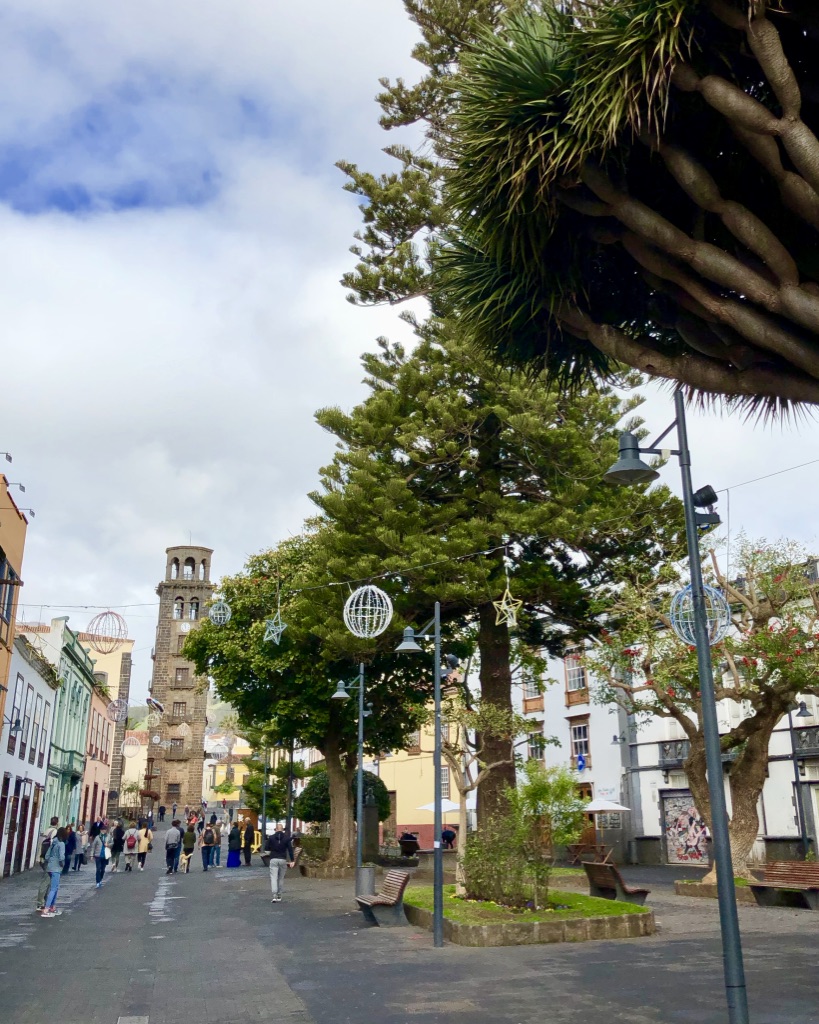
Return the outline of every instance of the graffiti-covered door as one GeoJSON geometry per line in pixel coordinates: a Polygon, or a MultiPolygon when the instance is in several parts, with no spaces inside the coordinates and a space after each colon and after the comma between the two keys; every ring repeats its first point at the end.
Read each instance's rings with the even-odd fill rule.
{"type": "Polygon", "coordinates": [[[704,822],[696,808],[690,792],[677,792],[662,796],[663,812],[663,824],[666,841],[667,862],[677,864],[704,865],[708,863],[707,843],[708,833],[704,822]]]}

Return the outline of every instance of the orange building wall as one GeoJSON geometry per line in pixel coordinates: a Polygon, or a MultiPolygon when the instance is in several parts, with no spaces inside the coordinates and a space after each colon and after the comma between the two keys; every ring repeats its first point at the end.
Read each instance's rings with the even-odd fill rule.
{"type": "Polygon", "coordinates": [[[6,609],[9,594],[11,599],[9,621],[0,613],[0,684],[4,688],[0,693],[0,717],[5,713],[5,707],[12,650],[15,634],[15,623],[21,586],[9,587],[5,581],[9,579],[9,568],[13,571],[15,577],[21,578],[23,557],[28,522],[25,516],[20,512],[9,491],[7,478],[0,473],[0,548],[5,557],[0,582],[0,612],[6,609]]]}

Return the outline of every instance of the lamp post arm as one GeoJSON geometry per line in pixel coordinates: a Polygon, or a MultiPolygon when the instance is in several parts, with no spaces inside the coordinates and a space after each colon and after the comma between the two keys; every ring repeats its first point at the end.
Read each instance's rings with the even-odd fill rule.
{"type": "Polygon", "coordinates": [[[688,443],[683,392],[675,391],[675,403],[686,532],[689,559],[698,668],[701,696],[701,708],[711,808],[714,856],[716,868],[728,1017],[730,1024],[749,1024],[746,986],[738,919],[723,775],[720,738],[711,661],[710,638],[708,632],[691,473],[691,461],[688,443]]]}

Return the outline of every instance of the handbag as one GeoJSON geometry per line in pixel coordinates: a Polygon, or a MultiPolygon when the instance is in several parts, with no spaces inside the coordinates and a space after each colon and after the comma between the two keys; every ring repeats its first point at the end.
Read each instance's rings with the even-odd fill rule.
{"type": "Polygon", "coordinates": [[[153,850],[153,846],[152,842],[149,842],[148,844],[147,851],[150,852],[153,850]]]}
{"type": "Polygon", "coordinates": [[[111,849],[107,846],[103,846],[103,856],[106,861],[110,860],[111,856],[111,849]]]}

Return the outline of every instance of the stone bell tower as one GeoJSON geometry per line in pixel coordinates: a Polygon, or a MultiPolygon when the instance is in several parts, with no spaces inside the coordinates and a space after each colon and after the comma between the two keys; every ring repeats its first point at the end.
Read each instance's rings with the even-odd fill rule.
{"type": "Polygon", "coordinates": [[[191,545],[166,548],[166,572],[156,591],[160,600],[150,697],[164,706],[164,715],[158,725],[149,725],[149,742],[145,786],[160,793],[160,803],[167,805],[169,815],[174,802],[182,810],[186,804],[198,808],[202,797],[204,749],[204,736],[206,725],[207,679],[196,676],[193,664],[182,657],[181,652],[186,636],[196,628],[212,597],[214,586],[210,581],[212,549],[191,545]]]}

